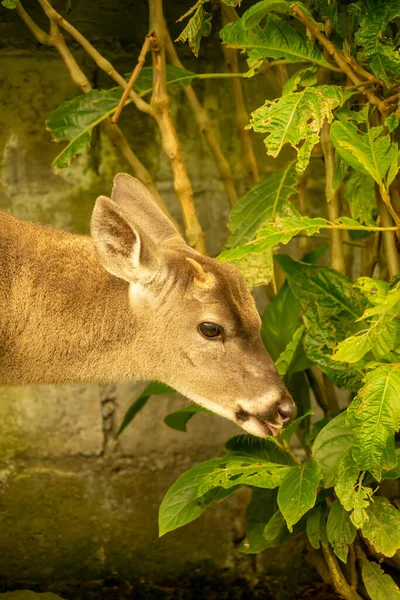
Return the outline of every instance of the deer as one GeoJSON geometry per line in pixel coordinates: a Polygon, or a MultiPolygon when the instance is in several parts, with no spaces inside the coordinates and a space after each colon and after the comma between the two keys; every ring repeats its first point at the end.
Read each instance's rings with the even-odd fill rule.
{"type": "Polygon", "coordinates": [[[115,176],[111,197],[101,196],[96,199],[91,219],[90,235],[80,235],[21,220],[0,211],[0,386],[103,382],[122,380],[157,380],[169,386],[192,401],[237,424],[246,432],[259,437],[276,436],[296,415],[296,407],[260,337],[261,321],[253,298],[240,271],[232,265],[200,254],[188,245],[145,186],[131,175],[120,173],[115,176]]]}

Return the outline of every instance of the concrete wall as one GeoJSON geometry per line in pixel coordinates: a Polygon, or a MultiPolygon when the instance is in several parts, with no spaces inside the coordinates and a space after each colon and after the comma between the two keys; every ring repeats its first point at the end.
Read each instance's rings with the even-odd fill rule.
{"type": "MultiPolygon", "coordinates": [[[[233,424],[214,416],[199,415],[190,423],[187,435],[168,429],[162,422],[164,415],[188,403],[180,398],[153,398],[116,445],[114,435],[126,410],[144,385],[120,382],[113,386],[72,386],[0,389],[0,580],[33,580],[98,579],[104,577],[145,578],[163,581],[190,572],[252,572],[251,560],[235,552],[235,540],[243,528],[243,500],[246,490],[208,511],[196,522],[159,540],[157,530],[157,510],[163,495],[177,476],[195,463],[222,453],[224,440],[240,431],[233,424]]],[[[91,150],[58,175],[51,171],[51,161],[60,150],[43,126],[49,112],[77,92],[56,52],[37,45],[14,11],[0,10],[0,208],[20,217],[79,232],[87,231],[91,209],[97,195],[110,192],[113,173],[129,168],[104,137],[95,131],[91,150]]],[[[96,10],[89,0],[72,0],[70,19],[124,72],[132,68],[147,26],[146,2],[135,2],[134,15],[131,0],[96,2],[96,10]]],[[[209,252],[217,252],[225,239],[228,208],[221,182],[190,112],[183,105],[182,90],[173,91],[173,114],[179,127],[202,224],[206,230],[209,252]]],[[[176,218],[181,219],[174,197],[169,166],[160,149],[158,133],[149,118],[128,107],[123,114],[120,125],[135,150],[148,167],[176,218]]],[[[238,189],[245,190],[246,183],[234,124],[231,117],[231,90],[229,82],[209,81],[196,87],[215,124],[216,132],[231,162],[238,189]]],[[[107,79],[74,44],[70,45],[94,84],[109,86],[107,79]]],[[[205,53],[198,64],[189,56],[188,68],[203,70],[221,69],[219,41],[211,38],[205,44],[216,49],[215,65],[208,64],[205,53]]],[[[266,93],[260,82],[254,82],[248,101],[251,108],[257,106],[266,93]]],[[[48,29],[37,3],[32,0],[23,5],[42,26],[48,29]]],[[[167,2],[168,19],[172,24],[182,11],[179,3],[167,2]]],[[[263,156],[262,141],[256,143],[263,156]]],[[[263,159],[264,170],[269,164],[263,159]]]]}

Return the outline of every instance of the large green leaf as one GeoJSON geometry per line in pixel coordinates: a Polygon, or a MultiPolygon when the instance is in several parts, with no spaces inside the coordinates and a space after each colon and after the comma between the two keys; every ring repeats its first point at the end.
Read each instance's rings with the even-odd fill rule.
{"type": "Polygon", "coordinates": [[[354,431],[355,439],[352,451],[353,458],[360,470],[369,471],[379,481],[382,476],[382,470],[387,470],[396,465],[397,460],[394,442],[394,433],[400,429],[400,364],[385,364],[368,372],[365,376],[364,384],[355,399],[347,410],[347,423],[354,431]]]}
{"type": "Polygon", "coordinates": [[[262,438],[246,434],[245,436],[243,434],[229,439],[225,446],[228,452],[238,454],[242,456],[247,455],[251,456],[257,460],[262,459],[266,461],[286,465],[293,465],[293,460],[290,454],[283,449],[274,437],[262,438]]]}
{"type": "Polygon", "coordinates": [[[281,512],[277,510],[266,525],[263,532],[264,537],[268,548],[281,546],[284,543],[289,539],[305,532],[305,521],[304,519],[295,524],[293,528],[289,530],[284,517],[281,512]]]}
{"type": "Polygon", "coordinates": [[[321,502],[311,509],[307,515],[306,526],[306,531],[309,542],[314,549],[320,548],[321,542],[324,547],[328,546],[328,541],[326,527],[326,518],[327,508],[325,502],[321,502]]]}
{"type": "Polygon", "coordinates": [[[346,411],[338,415],[327,424],[318,434],[313,444],[312,453],[313,458],[318,462],[323,474],[323,484],[326,489],[334,485],[338,477],[340,461],[354,442],[354,434],[351,428],[346,425],[346,411]]]}
{"type": "Polygon", "coordinates": [[[284,477],[278,491],[278,505],[281,512],[285,519],[289,531],[293,531],[293,525],[298,522],[307,511],[314,506],[317,494],[318,485],[323,475],[317,462],[311,459],[304,462],[300,467],[291,469],[284,477]]]}
{"type": "Polygon", "coordinates": [[[389,575],[384,573],[383,569],[376,563],[364,559],[362,567],[362,578],[366,589],[371,599],[372,600],[400,600],[400,589],[389,575]]]}
{"type": "Polygon", "coordinates": [[[397,358],[392,354],[400,349],[400,282],[392,290],[388,291],[384,300],[380,303],[371,308],[367,308],[364,313],[357,321],[367,321],[365,328],[350,337],[339,343],[332,357],[335,360],[353,363],[359,361],[367,353],[373,349],[375,358],[389,360],[397,358]]]}
{"type": "Polygon", "coordinates": [[[250,125],[255,131],[268,134],[264,141],[269,155],[277,157],[285,144],[289,143],[298,153],[296,168],[299,173],[303,172],[308,165],[312,149],[319,141],[320,131],[325,120],[330,123],[333,118],[333,110],[343,104],[350,95],[334,85],[325,85],[316,87],[307,87],[303,91],[290,94],[272,101],[267,100],[264,105],[253,112],[251,116],[250,125]]]}
{"type": "Polygon", "coordinates": [[[255,287],[268,284],[273,279],[273,261],[272,250],[259,254],[249,254],[238,259],[232,259],[228,261],[241,271],[247,286],[250,291],[255,287]]]}
{"type": "Polygon", "coordinates": [[[390,557],[393,556],[400,547],[400,513],[385,497],[377,496],[367,509],[368,519],[362,528],[362,533],[374,547],[376,551],[390,557]]]}
{"type": "Polygon", "coordinates": [[[124,430],[136,416],[144,407],[152,396],[176,393],[173,389],[166,385],[159,382],[151,382],[130,407],[125,414],[122,422],[117,432],[116,437],[119,437],[124,430]]]}
{"type": "Polygon", "coordinates": [[[273,11],[284,14],[291,14],[291,3],[284,0],[261,0],[245,11],[240,19],[243,27],[245,30],[252,29],[269,13],[273,11]]]}
{"type": "MultiPolygon", "coordinates": [[[[70,142],[53,161],[53,166],[58,169],[67,167],[73,158],[89,147],[93,128],[115,112],[123,91],[120,87],[107,90],[92,90],[86,94],[77,96],[70,100],[63,103],[50,113],[46,123],[47,129],[51,132],[54,142],[66,141],[70,142]]],[[[166,71],[167,85],[188,84],[196,78],[196,74],[168,65],[166,71]]],[[[152,91],[152,83],[153,71],[151,67],[144,67],[141,72],[135,84],[135,91],[142,96],[152,91]]]]}
{"type": "Polygon", "coordinates": [[[350,518],[352,522],[357,528],[361,528],[368,519],[367,509],[371,501],[373,490],[370,488],[362,485],[363,475],[352,457],[351,445],[340,462],[337,480],[335,487],[335,492],[344,508],[351,513],[350,518]]]}
{"type": "Polygon", "coordinates": [[[276,496],[276,490],[253,488],[251,501],[247,507],[246,514],[246,520],[247,524],[246,535],[239,548],[240,551],[247,554],[256,554],[269,547],[269,542],[264,538],[263,534],[265,527],[270,520],[277,509],[276,496]]]}
{"type": "Polygon", "coordinates": [[[210,35],[211,31],[211,21],[212,15],[204,11],[203,7],[199,5],[195,13],[191,18],[188,23],[179,36],[176,41],[188,42],[195,56],[197,57],[199,52],[201,39],[210,35]]]}
{"type": "Polygon", "coordinates": [[[278,487],[286,473],[295,467],[270,462],[250,456],[233,454],[223,457],[212,459],[194,466],[176,480],[167,492],[160,507],[159,518],[160,536],[197,518],[211,502],[215,501],[215,490],[218,490],[217,499],[222,490],[228,490],[234,488],[238,485],[250,485],[256,487],[271,489],[278,487]]]}
{"type": "Polygon", "coordinates": [[[294,63],[299,62],[310,62],[319,66],[331,67],[315,44],[310,41],[305,34],[293,27],[288,23],[275,16],[270,14],[263,29],[258,25],[252,26],[250,30],[245,28],[249,25],[246,16],[244,21],[239,20],[235,23],[230,23],[223,28],[220,33],[222,42],[230,47],[239,48],[248,52],[249,57],[248,61],[251,75],[257,69],[265,58],[282,58],[294,63]]]}
{"type": "Polygon", "coordinates": [[[261,337],[266,348],[273,360],[276,361],[292,338],[300,323],[300,318],[301,304],[293,294],[287,282],[285,282],[274,299],[267,306],[262,317],[261,337]]]}
{"type": "Polygon", "coordinates": [[[384,179],[389,169],[397,157],[398,151],[397,144],[392,142],[389,134],[385,135],[381,135],[384,126],[368,127],[367,133],[362,133],[355,124],[348,121],[341,120],[333,123],[331,127],[331,139],[336,150],[346,163],[353,167],[357,172],[371,176],[379,186],[384,186],[384,179]]]}
{"type": "Polygon", "coordinates": [[[186,428],[187,424],[192,417],[196,414],[200,413],[211,414],[211,411],[205,408],[198,405],[189,405],[169,414],[164,418],[164,422],[167,426],[171,428],[179,431],[186,432],[186,428]]]}
{"type": "Polygon", "coordinates": [[[356,534],[356,529],[350,520],[348,514],[343,507],[337,498],[333,503],[328,515],[327,526],[327,536],[329,541],[332,546],[335,553],[342,562],[347,563],[348,546],[354,541],[356,534]]]}
{"type": "Polygon", "coordinates": [[[304,331],[304,326],[300,326],[294,334],[292,339],[288,344],[276,362],[276,368],[281,378],[287,375],[290,375],[296,372],[303,371],[311,365],[304,354],[302,343],[302,339],[304,331]]]}

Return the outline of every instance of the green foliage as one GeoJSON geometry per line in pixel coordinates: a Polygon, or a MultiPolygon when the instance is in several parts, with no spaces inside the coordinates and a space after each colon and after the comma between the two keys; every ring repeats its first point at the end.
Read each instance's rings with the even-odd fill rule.
{"type": "Polygon", "coordinates": [[[8,9],[15,9],[17,5],[18,1],[19,0],[2,0],[1,5],[8,9]]]}
{"type": "Polygon", "coordinates": [[[400,513],[384,496],[377,496],[367,509],[368,519],[362,528],[362,533],[374,547],[376,551],[389,557],[393,556],[400,547],[400,513]]]}
{"type": "Polygon", "coordinates": [[[201,413],[209,414],[212,412],[207,409],[198,405],[190,405],[172,413],[171,413],[164,418],[164,423],[171,428],[179,431],[186,432],[187,430],[187,424],[192,417],[196,414],[201,413]]]}
{"type": "Polygon", "coordinates": [[[362,576],[365,587],[371,599],[372,600],[400,600],[400,590],[391,577],[387,574],[385,574],[381,567],[376,563],[364,560],[362,568],[362,576]]]}
{"type": "Polygon", "coordinates": [[[175,393],[173,389],[166,385],[158,382],[153,382],[148,385],[127,411],[115,437],[119,437],[124,430],[144,407],[152,396],[158,395],[162,395],[166,394],[175,393]]]}
{"type": "MultiPolygon", "coordinates": [[[[201,39],[210,35],[211,31],[211,14],[206,12],[200,4],[195,13],[179,36],[176,41],[188,42],[195,56],[198,56],[201,39]]],[[[199,1],[203,4],[202,0],[199,1]]]]}
{"type": "Polygon", "coordinates": [[[342,562],[347,563],[348,548],[349,546],[354,540],[356,535],[356,529],[350,520],[348,514],[343,507],[339,500],[336,499],[330,509],[327,521],[327,537],[329,542],[332,546],[335,553],[342,562]]]}

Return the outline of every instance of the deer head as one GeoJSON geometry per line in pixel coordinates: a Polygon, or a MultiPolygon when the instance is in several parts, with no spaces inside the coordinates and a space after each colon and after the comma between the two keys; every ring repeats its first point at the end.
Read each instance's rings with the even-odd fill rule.
{"type": "Polygon", "coordinates": [[[132,348],[142,378],[162,381],[195,402],[238,424],[247,432],[257,436],[274,435],[292,419],[296,411],[295,406],[260,338],[261,321],[252,298],[239,271],[233,266],[201,255],[188,246],[158,206],[145,186],[128,174],[118,174],[115,179],[111,199],[103,196],[98,197],[92,216],[91,233],[100,260],[105,269],[114,276],[126,281],[135,338],[132,348]]]}

